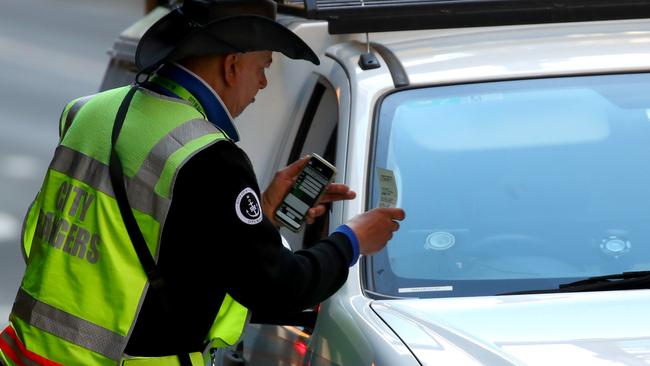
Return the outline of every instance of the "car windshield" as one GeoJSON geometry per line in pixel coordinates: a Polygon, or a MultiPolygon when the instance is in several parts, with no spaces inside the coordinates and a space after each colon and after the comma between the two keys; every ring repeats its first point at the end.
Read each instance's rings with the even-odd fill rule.
{"type": "Polygon", "coordinates": [[[432,87],[399,91],[385,97],[379,108],[376,129],[369,206],[378,208],[382,191],[377,172],[386,169],[393,173],[397,188],[397,205],[405,209],[407,217],[387,247],[367,261],[367,289],[378,294],[405,297],[444,297],[490,295],[514,291],[554,288],[563,283],[592,276],[650,269],[650,74],[621,74],[505,81],[432,87]]]}

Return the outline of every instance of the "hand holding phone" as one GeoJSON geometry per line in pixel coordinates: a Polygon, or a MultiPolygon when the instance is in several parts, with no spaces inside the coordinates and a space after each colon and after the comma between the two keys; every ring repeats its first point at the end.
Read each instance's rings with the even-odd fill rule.
{"type": "Polygon", "coordinates": [[[292,231],[297,232],[301,230],[304,225],[307,214],[310,208],[317,204],[325,191],[328,184],[332,182],[335,176],[336,168],[331,164],[316,154],[310,154],[308,162],[299,174],[294,184],[275,212],[276,220],[292,231]]]}

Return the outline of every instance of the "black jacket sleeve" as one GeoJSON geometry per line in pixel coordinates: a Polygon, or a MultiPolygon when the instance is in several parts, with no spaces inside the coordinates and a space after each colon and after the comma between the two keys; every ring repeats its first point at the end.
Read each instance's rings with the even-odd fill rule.
{"type": "Polygon", "coordinates": [[[177,218],[177,214],[182,212],[182,227],[184,232],[191,232],[192,241],[184,244],[196,245],[199,253],[196,264],[199,268],[196,275],[200,277],[211,278],[205,289],[216,288],[223,289],[235,299],[253,311],[262,310],[266,312],[281,311],[298,311],[322,301],[336,291],[346,279],[352,252],[348,238],[341,234],[335,234],[308,249],[292,253],[283,246],[278,231],[266,217],[251,219],[247,210],[251,205],[261,212],[261,196],[253,170],[244,152],[231,142],[219,142],[187,163],[178,179],[173,199],[175,215],[170,217],[172,225],[177,218]]]}
{"type": "Polygon", "coordinates": [[[161,334],[169,334],[169,321],[160,321],[166,317],[157,297],[147,295],[127,349],[133,355],[162,355],[174,350],[199,350],[225,295],[229,295],[253,312],[268,314],[287,314],[313,306],[329,297],[345,282],[353,253],[348,238],[343,234],[335,233],[306,249],[294,253],[284,247],[278,231],[266,217],[256,215],[257,210],[261,210],[261,197],[255,175],[246,154],[230,141],[221,141],[193,156],[180,170],[174,187],[171,206],[162,235],[159,262],[174,312],[180,315],[183,336],[161,339],[161,334]]]}

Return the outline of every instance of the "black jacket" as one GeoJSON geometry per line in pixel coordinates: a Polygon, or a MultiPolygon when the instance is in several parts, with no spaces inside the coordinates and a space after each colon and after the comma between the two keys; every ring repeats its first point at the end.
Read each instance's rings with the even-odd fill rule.
{"type": "Polygon", "coordinates": [[[345,282],[353,253],[347,237],[340,233],[335,233],[307,249],[293,253],[283,247],[279,232],[267,218],[256,224],[245,223],[237,214],[236,199],[247,188],[252,188],[260,200],[260,191],[253,170],[245,153],[231,141],[221,141],[195,155],[180,170],[174,188],[171,206],[162,235],[159,263],[166,283],[172,309],[180,318],[181,330],[175,330],[156,296],[149,290],[126,350],[127,354],[135,356],[158,356],[203,350],[205,338],[226,293],[253,312],[274,313],[278,314],[299,311],[319,303],[334,293],[345,282]]]}

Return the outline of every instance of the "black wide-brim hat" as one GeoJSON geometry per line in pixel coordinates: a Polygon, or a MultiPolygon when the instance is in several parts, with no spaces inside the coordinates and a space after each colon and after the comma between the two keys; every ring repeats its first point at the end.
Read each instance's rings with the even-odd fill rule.
{"type": "Polygon", "coordinates": [[[140,72],[151,72],[163,63],[177,61],[190,56],[199,56],[257,51],[277,51],[293,59],[303,59],[319,65],[319,59],[313,51],[303,40],[290,30],[275,21],[276,13],[276,3],[270,0],[185,0],[182,6],[177,7],[151,26],[141,38],[136,50],[135,61],[140,72]]]}

